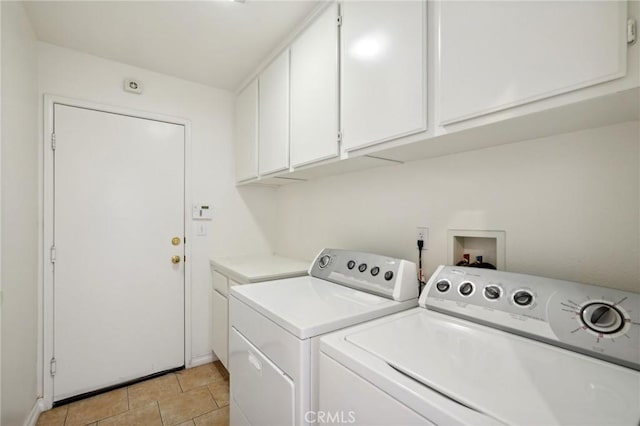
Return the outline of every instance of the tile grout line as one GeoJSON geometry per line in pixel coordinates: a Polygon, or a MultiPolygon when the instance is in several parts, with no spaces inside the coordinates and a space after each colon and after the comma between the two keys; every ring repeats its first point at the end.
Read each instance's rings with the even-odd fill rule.
{"type": "MultiPolygon", "coordinates": [[[[213,401],[217,408],[216,407],[216,411],[218,409],[221,408],[212,392],[211,391],[210,387],[209,389],[209,384],[208,384],[204,386],[206,386],[207,390],[211,396],[213,401]]],[[[214,411],[215,411],[215,410],[211,410],[214,411]]]]}
{"type": "Polygon", "coordinates": [[[157,400],[155,401],[158,411],[158,412],[160,416],[161,422],[163,426],[166,426],[164,419],[162,415],[162,411],[160,410],[159,401],[157,400]]]}

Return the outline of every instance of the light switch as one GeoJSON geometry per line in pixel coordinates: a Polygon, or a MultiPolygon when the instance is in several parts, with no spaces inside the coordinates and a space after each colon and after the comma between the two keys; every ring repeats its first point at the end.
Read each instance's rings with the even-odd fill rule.
{"type": "Polygon", "coordinates": [[[197,222],[195,225],[196,228],[195,231],[196,236],[206,236],[207,234],[207,227],[206,223],[201,222],[197,222]]]}

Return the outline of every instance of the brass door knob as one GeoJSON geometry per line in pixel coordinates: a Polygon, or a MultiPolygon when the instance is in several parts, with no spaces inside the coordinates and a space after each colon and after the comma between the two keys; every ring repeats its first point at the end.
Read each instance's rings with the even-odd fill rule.
{"type": "Polygon", "coordinates": [[[180,263],[181,259],[182,258],[178,255],[174,255],[173,257],[172,255],[171,261],[173,264],[177,264],[180,263]]]}
{"type": "Polygon", "coordinates": [[[181,240],[179,237],[174,237],[173,239],[172,237],[171,243],[172,241],[172,245],[176,246],[180,244],[181,240]]]}

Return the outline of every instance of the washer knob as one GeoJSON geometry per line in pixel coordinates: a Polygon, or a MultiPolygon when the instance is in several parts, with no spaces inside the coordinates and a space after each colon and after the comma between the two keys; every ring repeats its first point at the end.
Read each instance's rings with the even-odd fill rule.
{"type": "Polygon", "coordinates": [[[329,265],[331,258],[329,255],[324,255],[319,259],[318,264],[321,269],[322,269],[329,265]]]}
{"type": "Polygon", "coordinates": [[[520,290],[515,293],[513,297],[513,300],[517,305],[522,306],[527,306],[531,304],[533,300],[533,295],[528,291],[524,290],[520,290]]]}
{"type": "Polygon", "coordinates": [[[386,271],[384,275],[385,280],[389,281],[394,278],[394,273],[391,271],[386,271]]]}
{"type": "Polygon", "coordinates": [[[441,280],[436,283],[436,288],[439,292],[443,293],[449,290],[449,289],[451,285],[449,281],[447,280],[441,280]]]}
{"type": "Polygon", "coordinates": [[[462,283],[459,288],[459,290],[460,294],[464,296],[468,296],[472,293],[474,288],[472,283],[467,281],[467,282],[462,283]]]}
{"type": "Polygon", "coordinates": [[[348,260],[347,266],[349,270],[353,269],[355,267],[356,263],[355,261],[351,260],[349,262],[348,260]]]}
{"type": "Polygon", "coordinates": [[[362,272],[366,271],[367,267],[367,264],[363,263],[359,265],[358,268],[359,271],[362,272]]]}
{"type": "Polygon", "coordinates": [[[373,267],[370,271],[370,272],[372,276],[376,276],[378,275],[380,270],[379,267],[375,266],[377,267],[373,267]]]}
{"type": "Polygon", "coordinates": [[[583,323],[589,328],[597,332],[605,334],[611,334],[620,330],[624,325],[624,317],[614,306],[600,302],[596,302],[585,306],[581,312],[581,318],[583,323]]]}
{"type": "Polygon", "coordinates": [[[489,285],[484,288],[484,294],[487,299],[491,300],[495,300],[499,298],[501,294],[501,292],[500,287],[493,285],[489,285]]]}

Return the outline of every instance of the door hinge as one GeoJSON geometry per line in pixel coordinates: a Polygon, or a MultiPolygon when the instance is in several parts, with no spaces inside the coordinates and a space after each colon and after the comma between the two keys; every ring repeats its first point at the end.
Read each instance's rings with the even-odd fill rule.
{"type": "Polygon", "coordinates": [[[55,151],[56,147],[56,135],[57,134],[53,133],[51,135],[51,149],[55,151]]]}
{"type": "Polygon", "coordinates": [[[337,17],[337,26],[340,27],[342,25],[343,21],[343,17],[340,15],[338,16],[337,17]]]}
{"type": "Polygon", "coordinates": [[[54,358],[52,358],[50,362],[50,374],[52,377],[55,376],[56,372],[56,359],[54,358]]]}
{"type": "Polygon", "coordinates": [[[184,261],[186,264],[187,258],[186,260],[186,256],[184,256],[184,261]]]}
{"type": "Polygon", "coordinates": [[[338,143],[341,143],[342,141],[342,132],[340,131],[338,131],[337,135],[337,139],[338,143]]]}
{"type": "Polygon", "coordinates": [[[636,20],[634,19],[629,19],[627,22],[627,40],[628,44],[632,44],[636,41],[637,35],[637,27],[636,20]]]}
{"type": "Polygon", "coordinates": [[[55,245],[50,248],[50,262],[53,264],[55,264],[56,260],[56,249],[55,245]]]}
{"type": "Polygon", "coordinates": [[[186,237],[184,237],[184,243],[186,246],[187,241],[186,237]]]}

